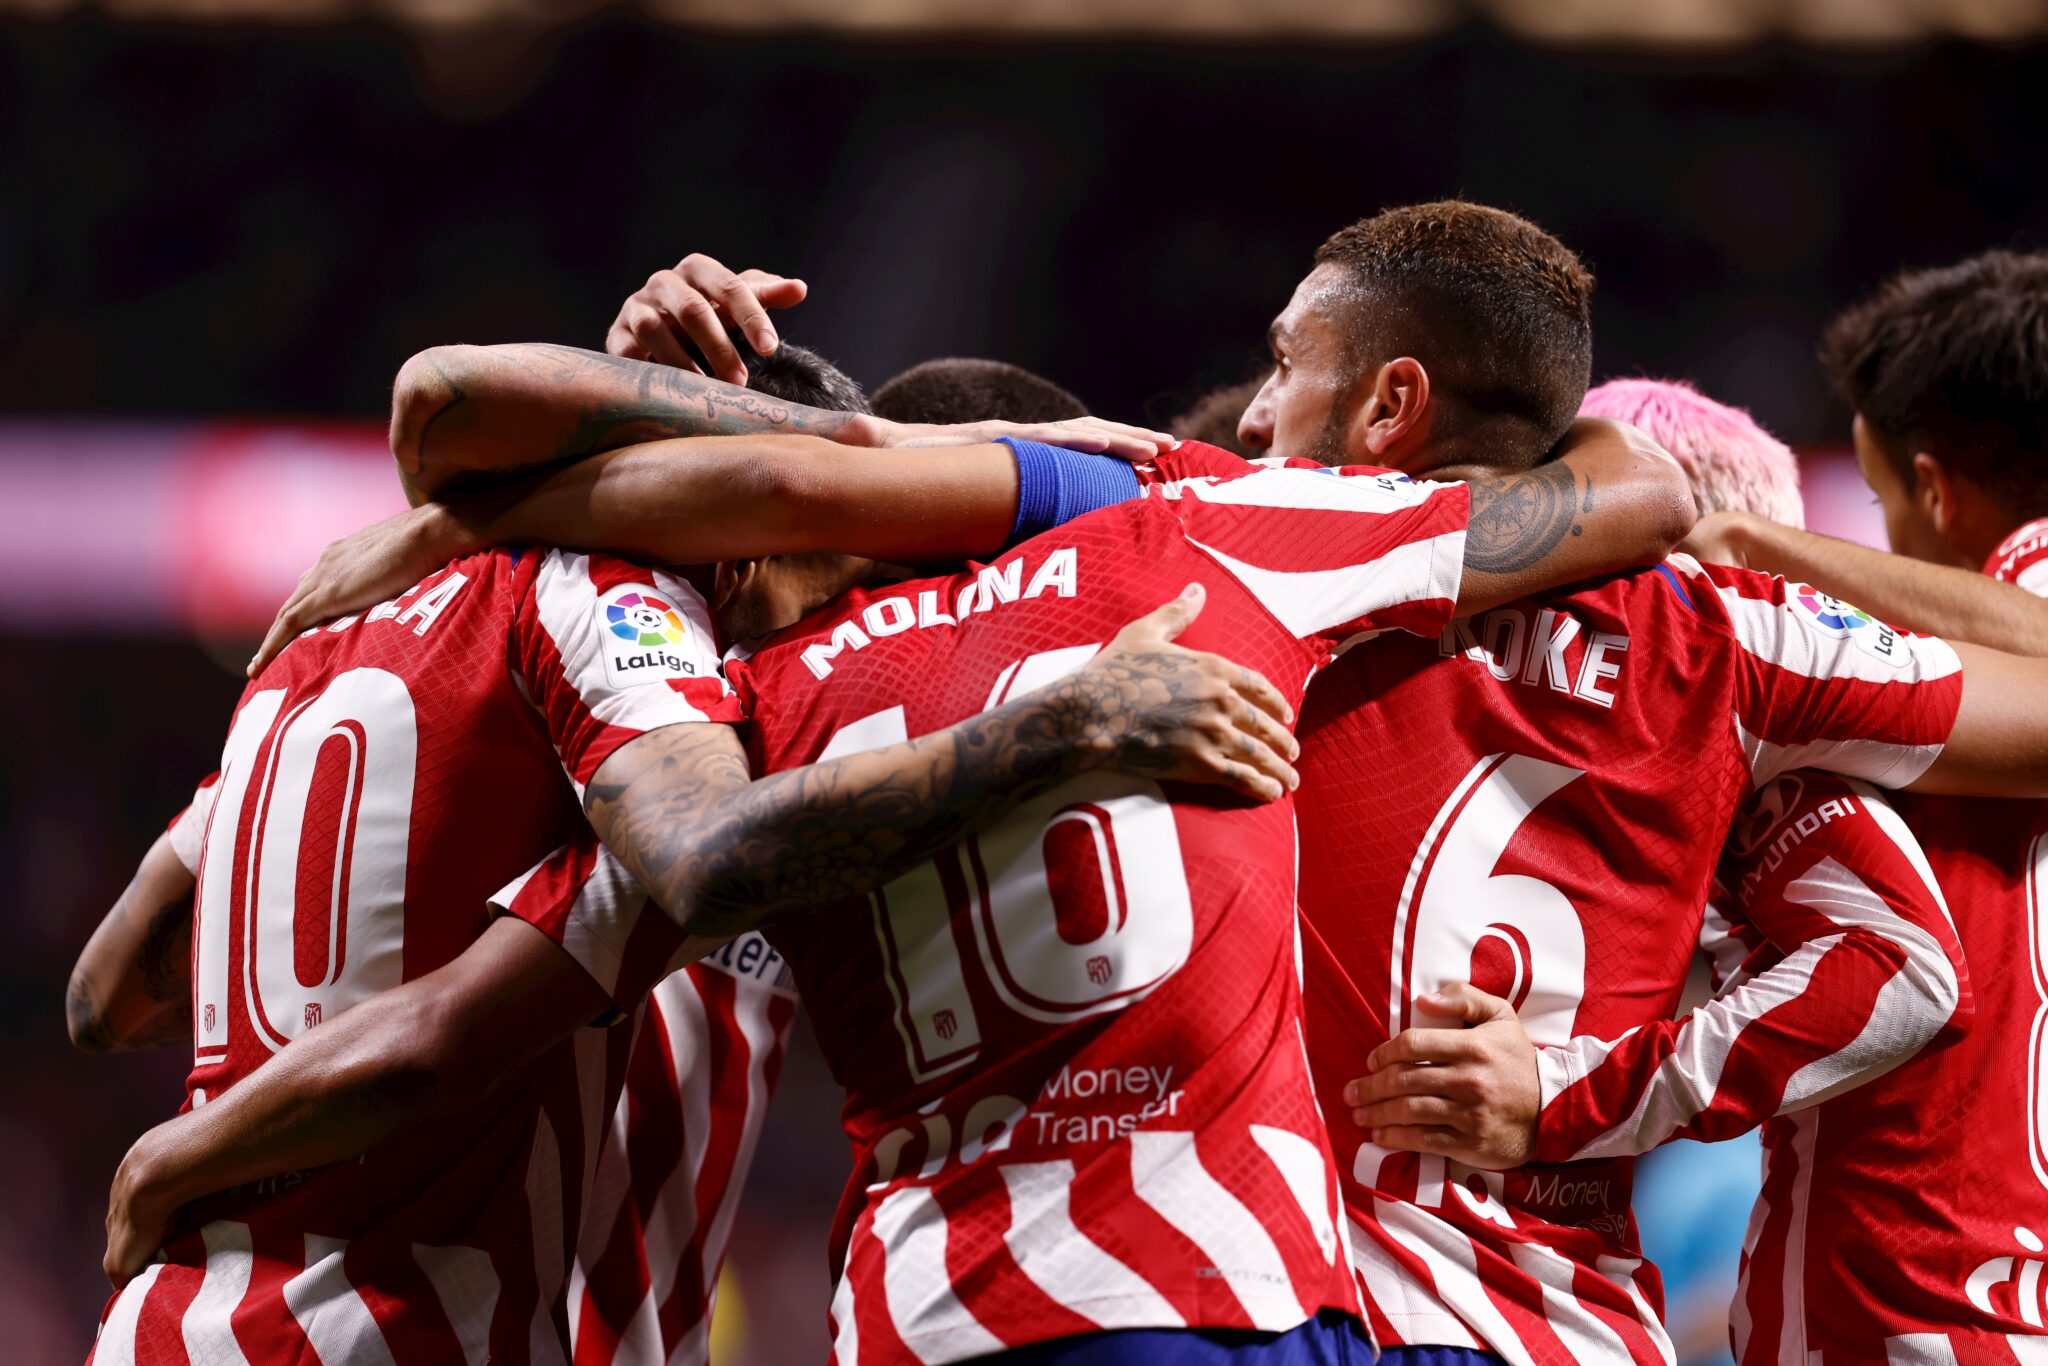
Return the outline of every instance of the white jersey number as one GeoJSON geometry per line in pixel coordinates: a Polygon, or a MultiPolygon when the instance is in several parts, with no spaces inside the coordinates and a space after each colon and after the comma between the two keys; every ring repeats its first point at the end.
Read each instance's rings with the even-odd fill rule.
{"type": "MultiPolygon", "coordinates": [[[[987,982],[1007,1007],[1028,1019],[1056,1024],[1126,1007],[1148,994],[1186,962],[1193,944],[1194,920],[1173,813],[1156,783],[1097,773],[1018,807],[1006,820],[874,893],[875,929],[911,1074],[919,1081],[965,1065],[979,1054],[983,1038],[966,975],[967,934],[987,982]]],[[[1011,666],[998,677],[988,707],[1080,669],[1100,647],[1091,645],[1040,653],[1011,666]]],[[[906,718],[900,705],[862,718],[838,731],[818,758],[822,761],[908,739],[906,718]]]]}
{"type": "Polygon", "coordinates": [[[206,835],[195,914],[195,1057],[200,1063],[219,1062],[229,1048],[230,996],[237,991],[255,1035],[273,1052],[326,1017],[402,981],[402,920],[390,911],[403,905],[418,740],[414,705],[403,680],[384,670],[362,667],[337,676],[321,693],[281,715],[284,690],[259,691],[244,704],[226,741],[219,791],[206,835]],[[253,803],[247,858],[237,858],[238,833],[253,803]],[[238,924],[230,908],[243,907],[238,924]]]}

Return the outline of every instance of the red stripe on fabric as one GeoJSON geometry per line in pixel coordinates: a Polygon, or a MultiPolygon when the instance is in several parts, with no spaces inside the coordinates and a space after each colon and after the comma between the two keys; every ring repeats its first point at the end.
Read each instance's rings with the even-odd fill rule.
{"type": "Polygon", "coordinates": [[[953,1294],[976,1322],[1011,1346],[1095,1332],[1099,1325],[1050,1298],[1024,1274],[1005,1242],[1014,1216],[1006,1185],[994,1164],[985,1164],[968,1176],[932,1190],[947,1220],[946,1270],[953,1294]],[[1024,1337],[1006,1337],[1002,1329],[1014,1325],[1030,1325],[1024,1337]]]}
{"type": "Polygon", "coordinates": [[[1208,1256],[1136,1195],[1132,1179],[1129,1143],[1108,1146],[1078,1170],[1069,1190],[1069,1213],[1074,1226],[1085,1236],[1141,1277],[1189,1323],[1225,1325],[1245,1321],[1235,1296],[1215,1282],[1195,1277],[1194,1268],[1208,1265],[1208,1256]],[[1229,1308],[1220,1316],[1216,1316],[1216,1292],[1221,1289],[1229,1308]]]}
{"type": "Polygon", "coordinates": [[[1575,1267],[1573,1289],[1578,1302],[1620,1339],[1634,1366],[1663,1366],[1663,1357],[1633,1300],[1622,1287],[1593,1268],[1581,1264],[1575,1267]]]}
{"type": "Polygon", "coordinates": [[[855,1322],[859,1336],[861,1365],[872,1362],[908,1362],[918,1360],[897,1331],[887,1300],[883,1276],[885,1252],[872,1227],[875,1204],[871,1203],[859,1215],[849,1240],[847,1264],[842,1274],[853,1279],[855,1322]]]}
{"type": "Polygon", "coordinates": [[[645,1224],[663,1186],[680,1163],[684,1152],[683,1118],[666,1017],[658,1001],[653,1001],[644,1015],[628,1062],[625,1084],[628,1191],[616,1215],[603,1252],[586,1270],[585,1307],[576,1354],[576,1366],[604,1366],[650,1291],[652,1273],[646,1258],[645,1224]]]}
{"type": "Polygon", "coordinates": [[[1783,1294],[1795,1189],[1801,1166],[1792,1144],[1792,1122],[1776,1118],[1764,1127],[1763,1135],[1766,1157],[1763,1182],[1758,1199],[1767,1212],[1751,1250],[1740,1259],[1739,1274],[1742,1279],[1738,1295],[1749,1314],[1750,1327],[1741,1356],[1744,1366],[1774,1366],[1788,1313],[1783,1294]]]}
{"type": "Polygon", "coordinates": [[[252,1362],[314,1362],[320,1359],[283,1298],[284,1284],[305,1269],[305,1239],[296,1226],[279,1227],[259,1219],[251,1223],[253,1258],[250,1282],[243,1299],[230,1316],[230,1325],[238,1346],[252,1362]]]}
{"type": "MultiPolygon", "coordinates": [[[[135,1366],[191,1366],[182,1330],[184,1316],[201,1288],[205,1275],[202,1265],[166,1264],[146,1294],[137,1320],[134,1353],[135,1366]]],[[[204,1257],[203,1246],[196,1255],[204,1257]]]]}
{"type": "Polygon", "coordinates": [[[402,1238],[391,1240],[361,1240],[350,1243],[343,1256],[343,1272],[375,1322],[397,1366],[433,1366],[462,1361],[461,1343],[433,1284],[411,1254],[409,1243],[402,1238]]]}
{"type": "Polygon", "coordinates": [[[682,1257],[673,1288],[659,1310],[664,1343],[674,1344],[708,1315],[714,1282],[706,1273],[706,1240],[712,1236],[717,1209],[731,1184],[750,1104],[750,1065],[752,1050],[736,1019],[738,982],[722,972],[705,970],[691,974],[703,1004],[706,1030],[703,1065],[709,1078],[709,1129],[694,1184],[697,1227],[682,1257]]]}

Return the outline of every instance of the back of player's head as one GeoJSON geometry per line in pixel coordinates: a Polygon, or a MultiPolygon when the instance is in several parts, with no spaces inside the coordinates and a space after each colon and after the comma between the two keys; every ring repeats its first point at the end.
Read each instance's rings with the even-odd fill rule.
{"type": "Polygon", "coordinates": [[[1514,213],[1457,199],[1388,209],[1334,233],[1316,252],[1316,264],[1339,267],[1357,288],[1345,335],[1360,366],[1375,367],[1405,354],[1421,361],[1429,376],[1433,401],[1443,405],[1436,432],[1445,440],[1483,425],[1494,448],[1490,463],[1528,466],[1547,455],[1576,415],[1590,378],[1592,275],[1572,251],[1540,227],[1514,213]]]}
{"type": "Polygon", "coordinates": [[[887,381],[876,390],[872,401],[874,414],[887,420],[911,423],[962,423],[996,419],[1033,423],[1061,421],[1087,415],[1088,410],[1078,397],[1051,381],[1004,361],[976,358],[942,358],[919,363],[887,381]]]}
{"type": "Polygon", "coordinates": [[[1630,423],[1644,430],[1675,457],[1688,476],[1700,512],[1745,511],[1794,527],[1804,526],[1797,460],[1790,448],[1759,425],[1748,412],[1710,399],[1685,382],[1641,378],[1613,380],[1589,390],[1580,410],[1583,416],[1610,418],[1630,423]]]}
{"type": "Polygon", "coordinates": [[[813,350],[784,342],[769,356],[749,358],[749,374],[747,387],[772,398],[826,410],[859,413],[870,412],[869,402],[857,381],[813,350]]]}
{"type": "Polygon", "coordinates": [[[1199,441],[1246,457],[1256,454],[1241,441],[1238,434],[1240,422],[1247,408],[1260,391],[1265,377],[1261,374],[1245,381],[1213,390],[1199,399],[1184,413],[1166,423],[1166,429],[1180,439],[1199,441]]]}
{"type": "Polygon", "coordinates": [[[1923,450],[2026,517],[2048,512],[2048,253],[1994,250],[1949,266],[1901,273],[1833,321],[1825,335],[1821,357],[1838,389],[1880,439],[1880,449],[1905,472],[1923,450]]]}

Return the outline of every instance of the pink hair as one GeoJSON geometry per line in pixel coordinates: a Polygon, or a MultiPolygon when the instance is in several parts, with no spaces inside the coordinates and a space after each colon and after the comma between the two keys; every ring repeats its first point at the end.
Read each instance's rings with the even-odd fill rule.
{"type": "Polygon", "coordinates": [[[1754,421],[1749,412],[1713,401],[1685,382],[1647,379],[1620,379],[1601,384],[1586,393],[1580,415],[1616,419],[1640,427],[1674,455],[1688,476],[1701,512],[1747,511],[1793,527],[1804,526],[1798,464],[1791,450],[1754,421]]]}

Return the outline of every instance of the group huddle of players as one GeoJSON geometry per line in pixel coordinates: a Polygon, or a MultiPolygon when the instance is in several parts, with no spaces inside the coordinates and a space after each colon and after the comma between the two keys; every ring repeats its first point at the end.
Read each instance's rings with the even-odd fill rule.
{"type": "Polygon", "coordinates": [[[1634,1157],[1666,1141],[1763,1131],[1766,1167],[1730,1325],[1745,1364],[2048,1362],[2048,930],[2048,661],[2048,444],[2048,257],[1999,253],[1894,280],[1834,323],[1823,347],[1898,555],[1804,534],[1790,453],[1741,415],[1674,383],[1590,383],[1592,278],[1564,245],[1517,215],[1457,201],[1389,209],[1332,235],[1270,329],[1271,372],[1201,405],[1174,434],[1096,420],[1057,386],[996,362],[932,361],[865,395],[773,326],[804,285],[693,255],[627,300],[601,354],[552,345],[433,348],[398,374],[390,437],[413,510],[331,545],[278,617],[208,778],[84,950],[68,999],[73,1038],[93,1048],[192,1043],[187,1105],[133,1146],[112,1188],[99,1363],[685,1363],[705,1360],[719,1263],[799,1001],[841,1088],[852,1167],[830,1241],[834,1362],[1671,1363],[1658,1271],[1641,1257],[1629,1208],[1634,1157]],[[1718,991],[1679,1014],[1702,950],[1718,991]]]}

